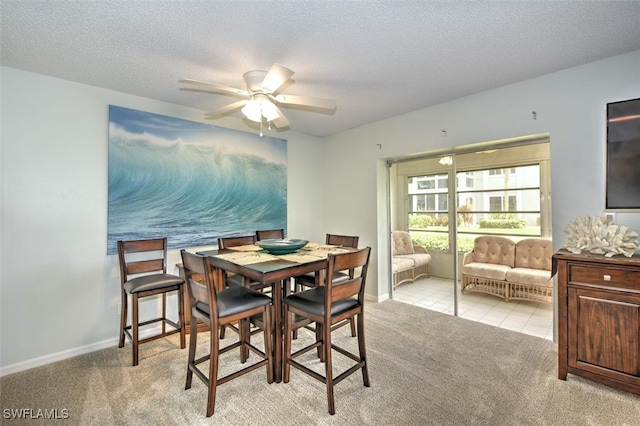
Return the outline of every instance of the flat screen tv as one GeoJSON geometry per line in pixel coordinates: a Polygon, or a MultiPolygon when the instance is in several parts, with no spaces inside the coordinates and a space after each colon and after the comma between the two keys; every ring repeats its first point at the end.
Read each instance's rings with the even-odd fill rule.
{"type": "Polygon", "coordinates": [[[606,189],[606,211],[635,211],[640,212],[640,98],[608,103],[607,108],[606,189]]]}

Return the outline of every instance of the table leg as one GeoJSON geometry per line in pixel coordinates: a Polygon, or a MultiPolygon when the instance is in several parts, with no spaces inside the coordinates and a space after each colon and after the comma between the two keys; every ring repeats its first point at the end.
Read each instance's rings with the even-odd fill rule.
{"type": "Polygon", "coordinates": [[[283,332],[282,303],[285,281],[280,282],[275,284],[272,290],[273,303],[274,307],[275,337],[274,353],[275,357],[274,364],[274,380],[279,384],[282,380],[283,354],[283,332]]]}

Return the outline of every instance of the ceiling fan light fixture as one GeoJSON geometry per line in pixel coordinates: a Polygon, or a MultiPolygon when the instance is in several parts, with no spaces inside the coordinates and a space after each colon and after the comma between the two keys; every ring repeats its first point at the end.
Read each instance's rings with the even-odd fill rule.
{"type": "Polygon", "coordinates": [[[263,96],[255,96],[253,99],[249,100],[241,110],[247,119],[256,122],[262,122],[263,116],[268,123],[280,117],[280,115],[276,107],[270,100],[263,96]]]}
{"type": "Polygon", "coordinates": [[[244,116],[248,119],[255,122],[262,122],[262,114],[261,110],[262,110],[260,102],[256,100],[252,99],[253,100],[249,100],[241,110],[244,116]]]}
{"type": "Polygon", "coordinates": [[[268,101],[264,101],[261,105],[262,116],[264,116],[268,123],[280,117],[280,115],[277,110],[275,106],[272,102],[267,100],[268,101]]]}

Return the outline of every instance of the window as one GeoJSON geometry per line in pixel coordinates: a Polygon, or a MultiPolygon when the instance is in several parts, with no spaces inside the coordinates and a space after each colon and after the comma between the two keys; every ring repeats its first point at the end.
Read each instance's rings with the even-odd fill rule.
{"type": "Polygon", "coordinates": [[[516,196],[510,196],[506,197],[502,196],[493,196],[489,198],[490,212],[507,212],[516,211],[516,196]],[[508,200],[508,205],[505,205],[505,200],[509,199],[508,200]]]}
{"type": "Polygon", "coordinates": [[[418,189],[423,190],[434,189],[435,187],[435,181],[433,180],[420,180],[422,181],[418,181],[417,184],[418,189]]]}
{"type": "MultiPolygon", "coordinates": [[[[541,236],[541,169],[539,164],[512,167],[485,169],[458,172],[456,178],[457,186],[456,191],[458,211],[456,216],[459,247],[467,248],[476,236],[489,234],[510,236],[515,239],[541,236]]],[[[448,176],[444,174],[435,174],[408,178],[408,226],[411,233],[431,240],[427,246],[449,251],[449,219],[448,176]]]]}
{"type": "MultiPolygon", "coordinates": [[[[464,226],[458,227],[458,234],[467,234],[474,237],[481,234],[489,234],[506,235],[516,237],[541,237],[541,217],[540,164],[498,169],[477,170],[473,172],[475,177],[473,186],[458,189],[459,206],[465,206],[458,209],[463,212],[464,226]]],[[[458,181],[468,173],[460,172],[458,181]]]]}
{"type": "Polygon", "coordinates": [[[395,171],[398,178],[396,182],[397,194],[393,220],[400,229],[407,229],[415,241],[430,249],[451,253],[449,237],[451,233],[450,221],[455,220],[457,250],[465,252],[472,248],[475,237],[479,235],[504,235],[516,240],[531,237],[551,238],[549,155],[549,142],[543,142],[456,154],[455,179],[452,169],[445,174],[437,156],[397,163],[395,171]],[[453,212],[453,199],[457,211],[453,212]]]}
{"type": "Polygon", "coordinates": [[[408,221],[409,231],[424,231],[429,230],[430,233],[436,233],[441,240],[448,246],[448,224],[449,214],[448,209],[449,205],[448,184],[448,175],[444,174],[439,174],[435,175],[426,175],[409,178],[407,190],[408,198],[408,221]]]}
{"type": "MultiPolygon", "coordinates": [[[[492,176],[495,175],[504,175],[506,169],[492,169],[487,171],[490,173],[488,174],[492,176]]],[[[509,171],[510,174],[514,174],[516,173],[516,169],[514,168],[510,168],[509,171]]]]}

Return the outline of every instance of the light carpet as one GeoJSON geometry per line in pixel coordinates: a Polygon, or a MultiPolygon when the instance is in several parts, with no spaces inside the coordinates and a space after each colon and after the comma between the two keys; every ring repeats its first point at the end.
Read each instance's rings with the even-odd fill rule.
{"type": "MultiPolygon", "coordinates": [[[[218,387],[215,415],[206,419],[206,387],[195,376],[191,390],[184,390],[187,349],[180,351],[177,336],[142,345],[139,367],[132,367],[130,344],[123,349],[110,348],[0,378],[2,424],[46,424],[51,421],[6,419],[8,409],[67,410],[69,419],[50,422],[89,425],[127,425],[132,424],[183,425],[213,424],[220,425],[588,425],[637,425],[640,421],[640,397],[569,375],[567,382],[557,379],[557,348],[550,341],[423,309],[396,301],[366,304],[366,335],[371,387],[365,388],[358,372],[335,386],[336,414],[332,416],[327,413],[326,391],[323,384],[294,369],[289,383],[266,384],[266,371],[262,368],[218,387]]],[[[239,366],[239,353],[234,350],[222,357],[221,375],[239,366]]],[[[350,337],[348,326],[333,333],[341,345],[355,348],[355,339],[350,337]]],[[[199,333],[198,355],[205,354],[208,333],[199,333]]],[[[338,354],[334,366],[337,371],[352,362],[338,354]]],[[[312,333],[301,332],[299,345],[312,338],[312,333]]],[[[236,338],[232,332],[224,341],[236,338]]],[[[316,368],[323,368],[315,358],[316,368]]],[[[260,345],[260,337],[253,338],[260,345]]]]}

